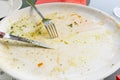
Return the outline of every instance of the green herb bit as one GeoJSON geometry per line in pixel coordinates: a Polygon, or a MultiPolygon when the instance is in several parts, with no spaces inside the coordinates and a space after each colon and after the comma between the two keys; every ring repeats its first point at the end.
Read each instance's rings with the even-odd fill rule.
{"type": "Polygon", "coordinates": [[[38,33],[41,34],[42,34],[40,30],[38,33]]]}
{"type": "Polygon", "coordinates": [[[10,34],[14,34],[14,31],[11,31],[10,34]]]}
{"type": "Polygon", "coordinates": [[[86,40],[85,42],[84,40],[83,44],[87,44],[86,40]]]}
{"type": "Polygon", "coordinates": [[[33,26],[34,29],[36,26],[33,26]]]}
{"type": "Polygon", "coordinates": [[[66,41],[63,42],[66,44],[68,44],[68,42],[66,41]]]}
{"type": "Polygon", "coordinates": [[[31,37],[34,37],[34,34],[31,34],[31,37]]]}
{"type": "Polygon", "coordinates": [[[9,41],[7,40],[4,42],[9,43],[9,41]]]}
{"type": "Polygon", "coordinates": [[[72,28],[73,26],[73,24],[69,24],[68,26],[72,28]]]}
{"type": "Polygon", "coordinates": [[[26,27],[26,25],[23,25],[23,27],[26,27]]]}
{"type": "Polygon", "coordinates": [[[63,42],[63,40],[60,40],[60,42],[63,42]]]}
{"type": "Polygon", "coordinates": [[[24,36],[24,34],[21,34],[21,36],[24,36]]]}
{"type": "Polygon", "coordinates": [[[19,30],[22,31],[23,31],[22,27],[20,27],[19,30]]]}
{"type": "Polygon", "coordinates": [[[13,26],[11,26],[11,29],[13,29],[13,26]]]}

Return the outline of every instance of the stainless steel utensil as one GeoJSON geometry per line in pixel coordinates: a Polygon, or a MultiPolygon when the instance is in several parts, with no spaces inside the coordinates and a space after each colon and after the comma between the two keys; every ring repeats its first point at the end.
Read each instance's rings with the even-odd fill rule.
{"type": "Polygon", "coordinates": [[[43,43],[33,40],[21,37],[13,35],[6,33],[0,31],[0,38],[5,38],[9,39],[16,40],[24,42],[31,43],[31,44],[39,46],[45,48],[51,49],[52,47],[49,46],[43,43]]]}
{"type": "Polygon", "coordinates": [[[39,9],[37,9],[32,1],[33,0],[26,0],[27,3],[31,6],[32,6],[32,7],[39,15],[42,19],[42,21],[50,36],[52,38],[58,37],[58,34],[55,26],[54,23],[51,22],[51,19],[48,19],[44,18],[44,17],[41,13],[41,12],[37,10],[39,9]]]}

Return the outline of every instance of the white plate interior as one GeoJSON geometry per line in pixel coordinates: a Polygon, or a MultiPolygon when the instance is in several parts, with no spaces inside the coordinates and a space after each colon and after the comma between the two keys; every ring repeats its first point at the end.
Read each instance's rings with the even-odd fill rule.
{"type": "MultiPolygon", "coordinates": [[[[11,75],[17,78],[24,80],[65,80],[66,78],[69,80],[74,80],[72,79],[79,80],[96,80],[104,78],[111,74],[118,69],[120,65],[119,60],[120,62],[120,42],[119,44],[120,38],[120,28],[118,22],[109,16],[105,14],[100,11],[94,10],[94,9],[79,5],[73,4],[53,3],[49,4],[45,4],[37,6],[40,11],[45,15],[49,14],[50,13],[63,11],[61,12],[74,12],[82,15],[97,22],[101,21],[105,24],[101,27],[104,27],[112,31],[108,37],[107,35],[108,43],[110,40],[111,44],[112,45],[105,43],[105,45],[100,46],[100,45],[97,47],[102,49],[102,50],[98,55],[97,54],[95,59],[89,63],[87,67],[85,65],[85,67],[83,66],[79,73],[74,72],[69,74],[57,76],[55,77],[56,76],[51,77],[47,75],[42,75],[39,73],[40,69],[34,66],[34,62],[33,60],[39,56],[41,55],[38,55],[34,54],[33,57],[28,58],[26,54],[24,53],[15,54],[12,56],[5,54],[5,52],[3,49],[0,53],[0,65],[2,69],[11,75]],[[11,66],[11,64],[20,66],[24,64],[23,63],[27,66],[23,66],[19,69],[15,67],[11,66]],[[11,61],[15,58],[19,60],[18,62],[14,63],[11,61]]],[[[0,25],[0,31],[8,32],[11,24],[15,22],[23,15],[32,15],[28,13],[31,12],[31,8],[28,7],[28,8],[23,9],[16,12],[12,15],[8,17],[3,20],[2,21],[0,25]]],[[[49,55],[47,56],[56,57],[53,55],[49,55]]],[[[4,49],[3,45],[2,47],[1,45],[0,47],[4,49]]],[[[36,17],[36,21],[39,17],[36,17]]],[[[19,51],[23,50],[25,49],[20,49],[19,51]]],[[[50,69],[50,66],[48,66],[48,69],[50,69]]],[[[36,14],[34,11],[32,12],[35,14],[36,14]]],[[[33,48],[29,48],[27,49],[31,49],[33,48]]],[[[97,48],[95,51],[98,50],[97,48]]],[[[16,53],[18,52],[16,50],[16,53]]],[[[46,52],[45,54],[47,54],[46,52]]]]}

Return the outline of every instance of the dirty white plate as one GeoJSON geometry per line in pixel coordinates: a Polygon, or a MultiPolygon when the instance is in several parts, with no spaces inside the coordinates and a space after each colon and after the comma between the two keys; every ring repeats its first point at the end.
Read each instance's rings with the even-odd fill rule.
{"type": "Polygon", "coordinates": [[[2,18],[8,15],[14,11],[18,9],[22,6],[22,0],[0,0],[0,18],[2,18]]]}
{"type": "MultiPolygon", "coordinates": [[[[77,31],[81,31],[82,33],[78,36],[79,40],[83,40],[85,39],[87,41],[81,41],[80,44],[75,45],[71,43],[72,44],[67,44],[67,42],[64,42],[68,45],[64,46],[61,46],[64,44],[56,44],[56,47],[60,47],[61,50],[58,50],[58,53],[54,53],[54,49],[52,50],[46,50],[36,47],[26,46],[22,46],[24,45],[13,43],[5,42],[0,42],[0,68],[7,73],[18,79],[23,80],[98,80],[103,79],[113,73],[118,69],[120,68],[120,23],[113,18],[107,14],[99,10],[94,9],[86,6],[78,5],[80,4],[64,3],[49,3],[45,4],[41,4],[36,7],[45,15],[49,14],[50,13],[57,12],[60,20],[63,14],[59,14],[59,12],[69,13],[73,12],[72,16],[76,15],[74,13],[80,14],[81,15],[90,20],[91,20],[97,24],[98,25],[95,25],[88,21],[89,24],[86,24],[88,20],[83,20],[84,24],[81,29],[76,29],[77,31]],[[61,62],[63,67],[58,67],[58,66],[57,62],[61,62]],[[69,70],[62,73],[60,68],[62,68],[62,70],[69,70]],[[84,31],[86,26],[88,26],[88,31],[84,31]],[[75,65],[79,65],[81,67],[74,68],[75,65]],[[70,63],[73,67],[66,66],[70,63]],[[96,35],[100,33],[102,36],[96,35]],[[58,71],[55,74],[54,71],[58,71]],[[44,66],[43,63],[40,63],[44,61],[44,66]],[[62,48],[64,50],[61,52],[62,48]],[[38,67],[42,65],[43,65],[42,67],[38,67]],[[77,64],[75,63],[73,62],[77,62],[77,64]],[[67,50],[67,53],[63,53],[66,52],[67,50]],[[41,52],[43,51],[44,53],[41,52]]],[[[33,12],[30,7],[28,7],[15,12],[11,15],[3,19],[0,24],[0,31],[9,32],[10,26],[15,22],[21,18],[26,15],[28,16],[32,16],[33,15],[33,13],[35,18],[30,19],[33,21],[38,21],[39,17],[34,10],[33,12]]],[[[57,30],[59,26],[64,27],[61,25],[65,22],[66,22],[67,25],[67,21],[62,21],[61,22],[57,27],[56,25],[57,30]]],[[[76,16],[80,18],[82,16],[76,16]]],[[[80,41],[76,41],[75,43],[79,42],[80,41]]],[[[76,39],[76,36],[75,38],[72,39],[76,39]]]]}

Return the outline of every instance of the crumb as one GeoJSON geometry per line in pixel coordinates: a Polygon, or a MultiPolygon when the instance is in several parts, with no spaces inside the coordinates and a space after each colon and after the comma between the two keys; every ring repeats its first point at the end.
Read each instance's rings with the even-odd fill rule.
{"type": "Polygon", "coordinates": [[[42,67],[43,65],[43,63],[38,63],[37,65],[38,67],[42,67]]]}

